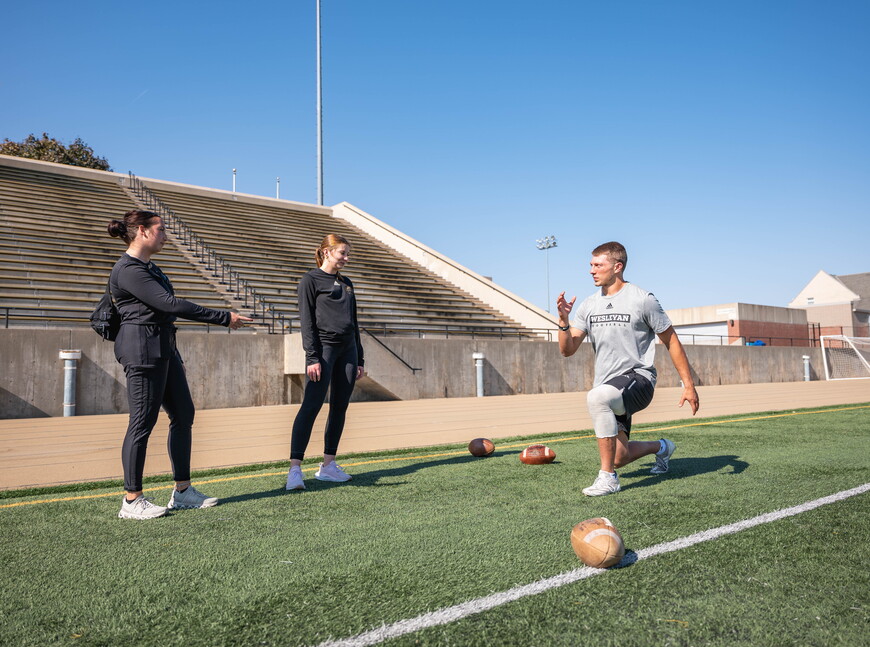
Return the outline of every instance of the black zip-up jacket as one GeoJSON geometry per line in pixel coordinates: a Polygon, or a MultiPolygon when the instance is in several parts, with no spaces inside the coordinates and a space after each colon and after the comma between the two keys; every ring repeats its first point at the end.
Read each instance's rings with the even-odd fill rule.
{"type": "Polygon", "coordinates": [[[114,344],[116,358],[123,366],[154,366],[158,360],[169,359],[176,351],[174,322],[179,318],[226,326],[230,324],[230,312],[210,309],[176,297],[171,283],[164,273],[152,262],[146,263],[125,253],[114,265],[110,278],[110,291],[121,316],[120,330],[114,344]]]}
{"type": "Polygon", "coordinates": [[[342,345],[352,340],[356,343],[359,367],[364,365],[364,356],[357,319],[356,302],[352,282],[347,278],[339,274],[330,274],[317,267],[303,275],[298,286],[298,303],[303,339],[303,347],[306,352],[306,366],[322,362],[322,344],[342,345]]]}

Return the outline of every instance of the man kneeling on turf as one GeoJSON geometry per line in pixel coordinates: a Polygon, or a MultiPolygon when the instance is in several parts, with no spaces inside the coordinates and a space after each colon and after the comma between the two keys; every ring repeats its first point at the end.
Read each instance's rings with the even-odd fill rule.
{"type": "Polygon", "coordinates": [[[667,349],[684,386],[679,406],[689,402],[693,415],[699,410],[699,398],[692,381],[689,362],[670,320],[653,294],[626,281],[623,276],[628,257],[624,246],[617,242],[610,242],[593,249],[590,272],[596,286],[601,288],[581,303],[571,325],[568,320],[577,297],[568,302],[563,291],[557,300],[560,353],[566,357],[573,355],[587,336],[591,340],[595,357],[595,374],[593,388],[587,395],[587,402],[598,444],[601,464],[599,473],[593,484],[582,491],[586,496],[598,496],[619,492],[620,486],[615,469],[651,454],[656,454],[656,463],[650,473],[659,474],[667,472],[675,446],[671,440],[647,441],[629,441],[632,415],[648,406],[652,399],[656,380],[655,360],[655,336],[659,338],[667,349]]]}

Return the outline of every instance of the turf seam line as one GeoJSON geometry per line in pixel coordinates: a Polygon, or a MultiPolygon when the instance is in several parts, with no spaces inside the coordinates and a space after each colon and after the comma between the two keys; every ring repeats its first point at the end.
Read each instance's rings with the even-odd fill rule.
{"type": "Polygon", "coordinates": [[[796,515],[870,491],[870,482],[857,487],[794,506],[763,514],[741,521],[703,531],[678,539],[658,544],[626,555],[621,562],[610,569],[580,568],[484,597],[471,600],[387,625],[347,638],[322,642],[316,647],[367,647],[387,640],[432,627],[448,624],[522,598],[538,594],[616,569],[625,568],[645,559],[672,552],[754,527],[796,515]]]}
{"type": "MultiPolygon", "coordinates": [[[[723,424],[747,421],[755,421],[775,418],[836,412],[870,408],[870,404],[854,406],[774,414],[744,418],[736,418],[634,430],[634,434],[723,424]]],[[[1,509],[59,502],[64,502],[121,496],[125,494],[122,490],[115,492],[24,501],[7,504],[0,504],[1,509]]],[[[347,467],[443,457],[465,455],[466,450],[461,450],[414,456],[399,456],[343,464],[347,467]]],[[[282,476],[284,472],[270,472],[268,473],[251,474],[203,480],[196,479],[197,485],[228,482],[246,479],[282,476]]],[[[543,440],[548,443],[554,443],[595,438],[594,434],[543,440]]],[[[172,489],[174,484],[145,488],[142,492],[149,492],[172,489]]],[[[529,444],[525,442],[520,444],[502,445],[502,449],[525,447],[529,444]]],[[[302,472],[309,472],[318,469],[312,466],[303,468],[302,472]]]]}

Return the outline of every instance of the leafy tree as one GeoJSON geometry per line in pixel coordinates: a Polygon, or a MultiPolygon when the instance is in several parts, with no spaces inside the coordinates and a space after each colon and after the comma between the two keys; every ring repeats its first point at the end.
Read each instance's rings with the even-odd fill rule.
{"type": "Polygon", "coordinates": [[[68,146],[57,140],[49,137],[47,133],[43,133],[41,139],[31,134],[21,142],[14,142],[6,138],[0,145],[0,154],[20,157],[108,171],[112,171],[107,160],[95,155],[92,148],[79,138],[68,146]]]}

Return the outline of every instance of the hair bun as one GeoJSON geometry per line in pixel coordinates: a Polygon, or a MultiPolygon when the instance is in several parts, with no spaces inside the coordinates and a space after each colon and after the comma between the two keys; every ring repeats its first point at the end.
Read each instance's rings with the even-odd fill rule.
{"type": "Polygon", "coordinates": [[[108,232],[111,237],[123,237],[127,232],[127,225],[122,221],[116,219],[112,219],[107,228],[108,232]]]}

